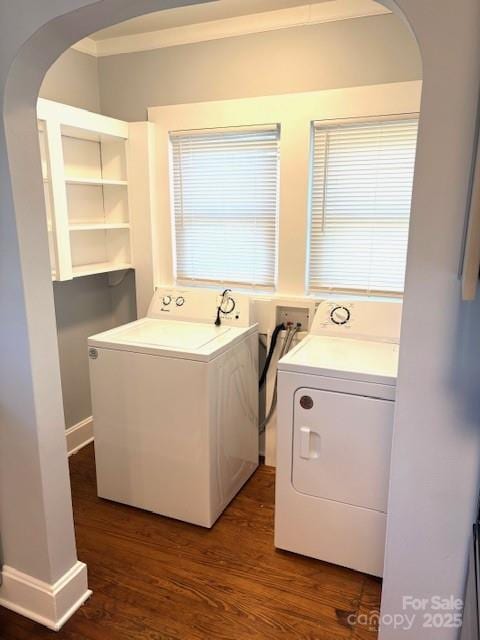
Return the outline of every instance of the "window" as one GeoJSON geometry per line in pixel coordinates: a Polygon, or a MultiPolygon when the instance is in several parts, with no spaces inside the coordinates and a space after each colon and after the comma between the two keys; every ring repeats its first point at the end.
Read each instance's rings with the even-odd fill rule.
{"type": "Polygon", "coordinates": [[[418,121],[417,118],[397,119],[338,124],[313,123],[310,227],[308,288],[311,293],[332,289],[403,293],[418,121]]]}
{"type": "Polygon", "coordinates": [[[277,254],[278,182],[279,156],[279,128],[274,126],[235,129],[170,132],[172,160],[173,208],[177,281],[231,283],[273,289],[275,285],[277,254]]]}

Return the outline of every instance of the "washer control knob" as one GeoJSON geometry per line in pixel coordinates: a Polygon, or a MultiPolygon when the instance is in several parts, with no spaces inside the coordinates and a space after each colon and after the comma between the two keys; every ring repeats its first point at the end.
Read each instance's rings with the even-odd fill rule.
{"type": "Polygon", "coordinates": [[[180,296],[176,298],[176,305],[179,307],[183,306],[185,302],[185,301],[184,297],[180,296]]]}
{"type": "Polygon", "coordinates": [[[337,325],[344,325],[349,321],[351,316],[350,311],[347,307],[341,306],[337,306],[332,309],[330,316],[333,323],[337,325]]]}
{"type": "Polygon", "coordinates": [[[171,302],[172,301],[172,297],[168,295],[167,295],[163,297],[162,302],[164,306],[168,306],[171,302]]]}

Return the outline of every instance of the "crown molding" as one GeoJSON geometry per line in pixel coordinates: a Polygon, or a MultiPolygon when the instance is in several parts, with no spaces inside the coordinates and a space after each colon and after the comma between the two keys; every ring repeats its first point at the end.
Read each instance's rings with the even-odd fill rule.
{"type": "Polygon", "coordinates": [[[392,13],[389,9],[370,0],[331,0],[318,4],[312,4],[212,21],[192,24],[150,32],[114,37],[96,41],[88,37],[75,45],[74,49],[99,57],[103,57],[151,50],[270,31],[282,29],[392,13]]]}
{"type": "Polygon", "coordinates": [[[81,40],[74,44],[71,48],[83,53],[85,53],[98,58],[97,46],[97,42],[91,38],[88,37],[81,40]]]}

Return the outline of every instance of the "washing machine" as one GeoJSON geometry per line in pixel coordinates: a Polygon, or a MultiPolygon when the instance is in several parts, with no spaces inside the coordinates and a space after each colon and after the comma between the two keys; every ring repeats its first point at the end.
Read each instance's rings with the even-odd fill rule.
{"type": "Polygon", "coordinates": [[[248,297],[225,292],[220,298],[215,291],[163,289],[155,292],[147,317],[92,337],[88,339],[98,496],[198,525],[211,527],[227,505],[256,469],[258,464],[258,327],[251,322],[248,297]]]}
{"type": "Polygon", "coordinates": [[[346,301],[338,302],[323,301],[319,305],[309,335],[278,363],[278,426],[275,525],[275,546],[280,548],[381,577],[383,570],[390,462],[401,315],[401,302],[346,301]]]}

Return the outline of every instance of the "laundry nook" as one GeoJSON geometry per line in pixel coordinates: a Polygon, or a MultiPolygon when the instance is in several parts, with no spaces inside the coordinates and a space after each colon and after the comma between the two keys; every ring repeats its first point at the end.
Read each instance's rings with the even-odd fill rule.
{"type": "Polygon", "coordinates": [[[475,0],[48,0],[0,0],[1,71],[0,170],[0,640],[439,640],[480,640],[480,366],[478,279],[480,271],[480,8],[475,0]]]}

